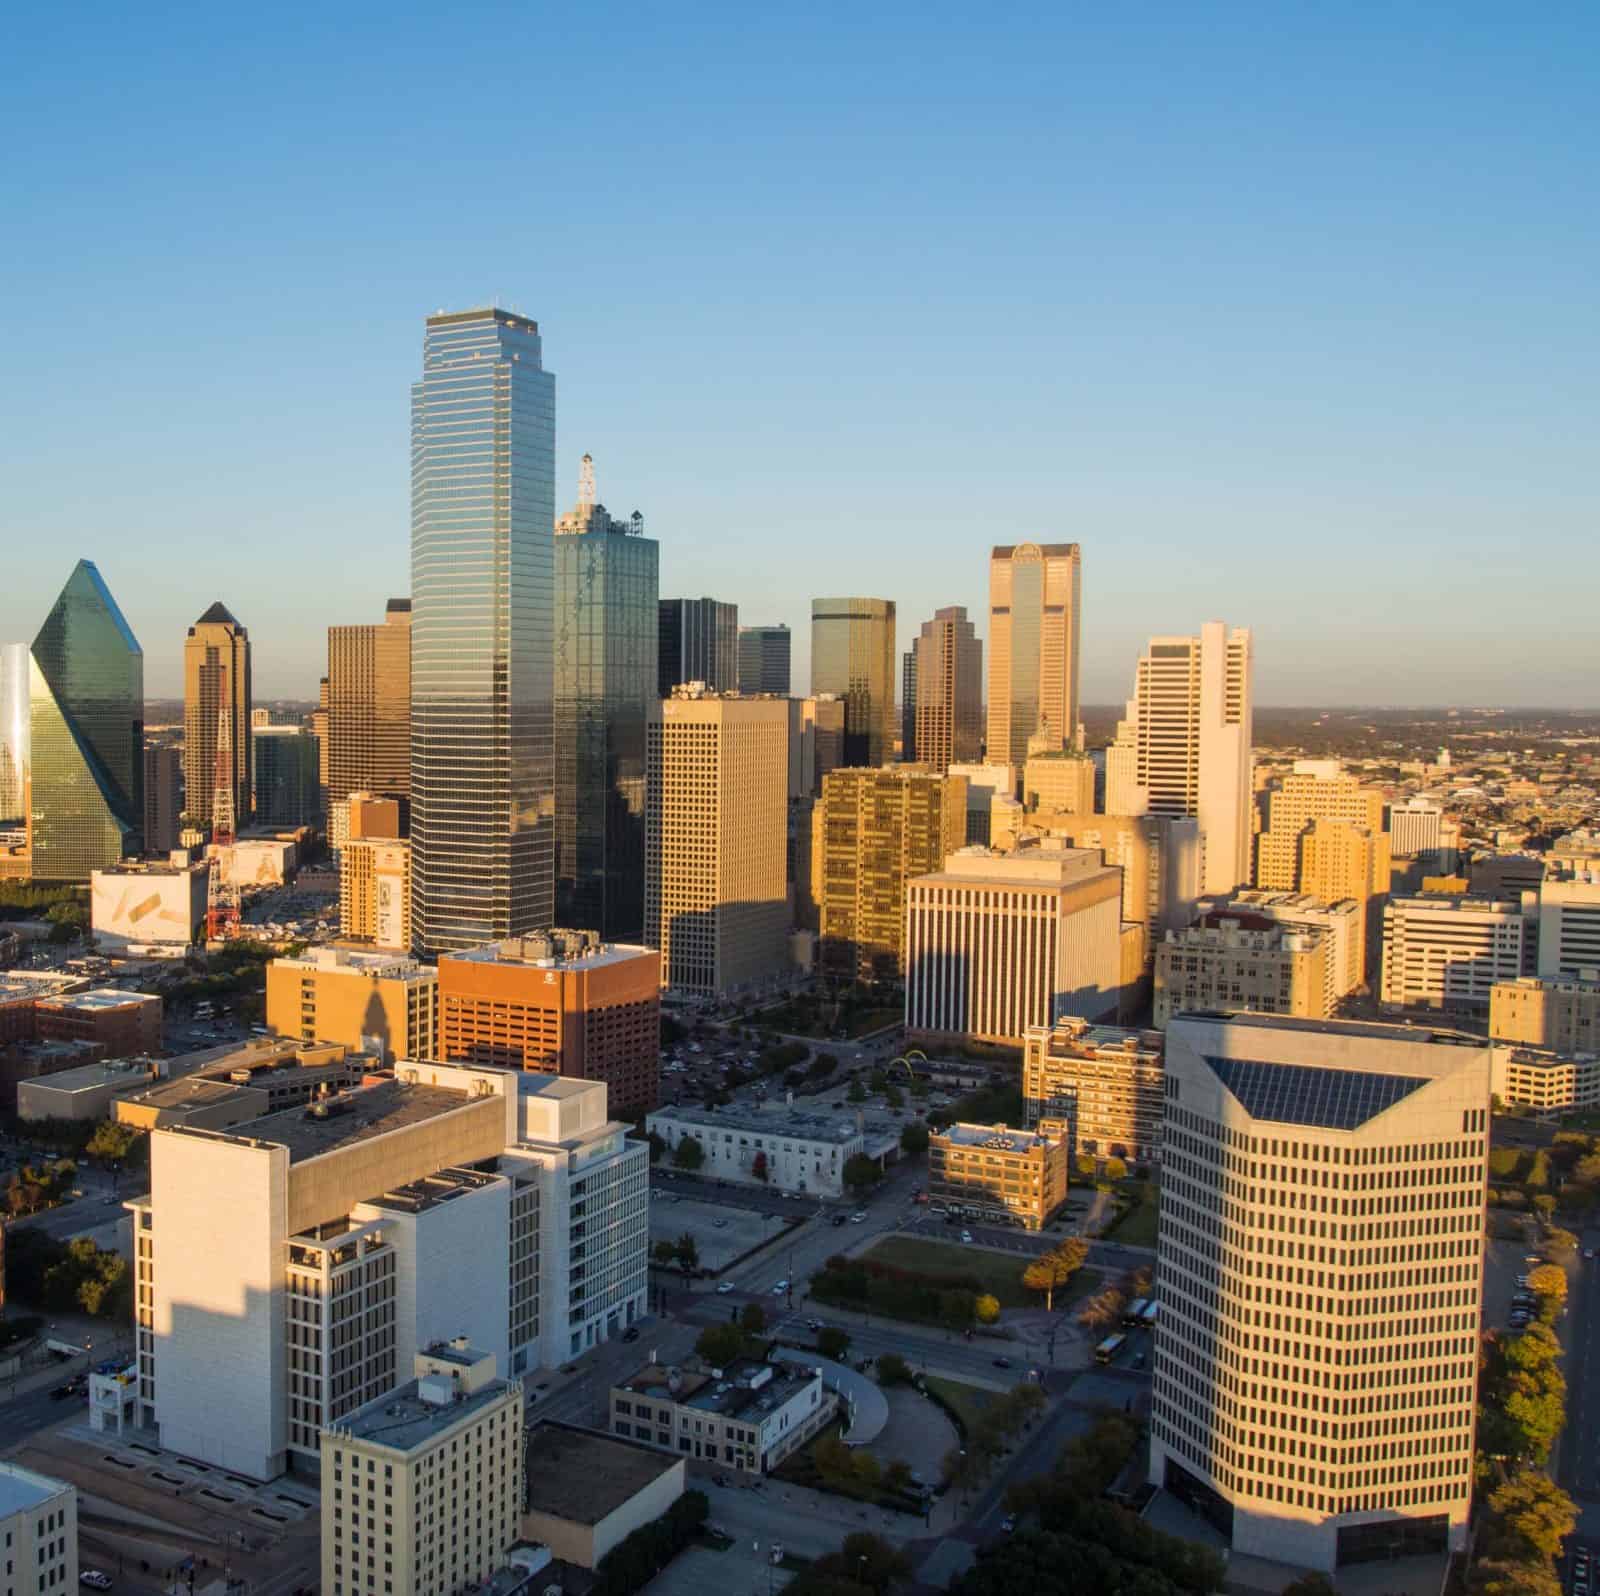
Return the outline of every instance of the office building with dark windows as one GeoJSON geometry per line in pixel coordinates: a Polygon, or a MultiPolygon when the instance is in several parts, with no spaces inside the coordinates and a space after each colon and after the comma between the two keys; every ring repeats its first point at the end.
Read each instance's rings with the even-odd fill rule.
{"type": "Polygon", "coordinates": [[[1472,1498],[1492,1049],[1484,1039],[1422,1028],[1207,1012],[1178,1016],[1166,1031],[1162,1201],[1157,1270],[1162,1297],[1155,1337],[1149,1480],[1185,1500],[1223,1533],[1236,1553],[1329,1572],[1355,1563],[1464,1548],[1472,1498]]]}
{"type": "Polygon", "coordinates": [[[894,601],[865,597],[815,598],[812,604],[811,694],[833,694],[846,703],[842,765],[849,767],[879,767],[891,759],[894,747],[896,667],[896,609],[894,601]]]}
{"type": "Polygon", "coordinates": [[[276,725],[255,727],[248,733],[252,742],[255,789],[255,818],[258,825],[291,828],[315,823],[320,813],[320,742],[312,732],[293,726],[276,725]]]}
{"type": "Polygon", "coordinates": [[[640,940],[644,922],[645,734],[657,684],[659,543],[643,535],[644,519],[637,511],[626,521],[614,518],[595,499],[593,462],[584,456],[577,506],[555,526],[555,832],[556,916],[563,925],[595,931],[607,940],[640,940]]]}
{"type": "Polygon", "coordinates": [[[92,872],[142,852],[144,819],[143,652],[94,563],[80,559],[37,634],[31,650],[27,747],[32,876],[40,881],[89,881],[92,872]]]}
{"type": "Polygon", "coordinates": [[[695,599],[658,599],[658,652],[657,697],[666,699],[678,685],[697,682],[716,692],[736,692],[739,684],[739,634],[737,605],[706,597],[695,599]]]}
{"type": "Polygon", "coordinates": [[[739,671],[738,688],[744,695],[769,694],[788,696],[791,684],[791,634],[787,624],[766,626],[741,626],[738,631],[739,671]]]}
{"type": "Polygon", "coordinates": [[[419,951],[438,953],[549,926],[554,906],[553,634],[555,377],[542,367],[540,329],[530,318],[493,307],[427,318],[421,380],[412,387],[411,837],[414,940],[419,951]]]}
{"type": "Polygon", "coordinates": [[[247,631],[221,601],[212,604],[188,630],[184,650],[185,704],[183,759],[186,814],[193,825],[209,833],[213,819],[219,726],[223,709],[229,710],[228,736],[233,777],[235,827],[246,822],[252,811],[253,782],[251,645],[247,631]]]}
{"type": "Polygon", "coordinates": [[[963,606],[938,609],[932,619],[923,623],[913,648],[915,659],[908,684],[912,690],[914,759],[941,772],[955,764],[975,763],[980,757],[984,732],[982,645],[963,606]]]}

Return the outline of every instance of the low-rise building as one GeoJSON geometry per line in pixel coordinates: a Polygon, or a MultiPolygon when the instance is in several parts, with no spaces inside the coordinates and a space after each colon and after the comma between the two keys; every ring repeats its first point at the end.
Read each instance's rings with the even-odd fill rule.
{"type": "Polygon", "coordinates": [[[330,1596],[450,1596],[475,1588],[499,1571],[518,1536],[523,1494],[523,1394],[520,1382],[496,1378],[495,1359],[459,1338],[416,1355],[414,1379],[321,1430],[320,1441],[322,1472],[321,1589],[330,1596]]]}
{"type": "Polygon", "coordinates": [[[958,1122],[930,1135],[928,1193],[931,1203],[945,1211],[991,1223],[1013,1224],[1034,1232],[1042,1229],[1067,1199],[1071,1150],[1063,1131],[1025,1130],[958,1122]]]}
{"type": "Polygon", "coordinates": [[[5,1561],[5,1596],[63,1596],[77,1589],[79,1578],[77,1490],[73,1485],[35,1472],[13,1462],[0,1462],[0,1557],[5,1561]]]}
{"type": "Polygon", "coordinates": [[[1188,1010],[1226,1009],[1318,1019],[1329,1016],[1326,940],[1318,929],[1271,926],[1265,929],[1247,929],[1235,915],[1220,915],[1214,924],[1192,926],[1181,932],[1169,932],[1156,948],[1153,1022],[1163,1029],[1175,1014],[1188,1010]]]}
{"type": "Polygon", "coordinates": [[[525,1463],[525,1507],[520,1525],[524,1539],[546,1545],[554,1556],[577,1567],[592,1569],[628,1535],[661,1517],[687,1488],[684,1458],[667,1455],[656,1447],[574,1426],[546,1421],[528,1429],[525,1463]]]}
{"type": "Polygon", "coordinates": [[[1492,1058],[1491,1091],[1504,1104],[1530,1107],[1540,1111],[1568,1112],[1592,1109],[1600,1105],[1600,1055],[1590,1053],[1567,1055],[1553,1051],[1519,1047],[1495,1047],[1492,1058]]]}
{"type": "Polygon", "coordinates": [[[1328,1013],[1332,1013],[1338,1002],[1363,984],[1364,904],[1352,898],[1329,903],[1308,893],[1255,889],[1242,889],[1224,898],[1202,899],[1195,906],[1196,918],[1215,924],[1214,917],[1226,915],[1237,919],[1245,927],[1261,929],[1274,925],[1294,929],[1309,929],[1321,932],[1327,943],[1328,1013]]]}
{"type": "Polygon", "coordinates": [[[360,951],[339,947],[318,947],[296,957],[275,959],[266,969],[266,1022],[277,1034],[306,1041],[339,1042],[352,1049],[373,1051],[384,1059],[430,1059],[438,1056],[437,1001],[439,978],[437,970],[405,954],[360,951]]]}
{"type": "Polygon", "coordinates": [[[112,987],[39,998],[34,1005],[34,1036],[41,1041],[90,1043],[101,1049],[104,1057],[124,1057],[161,1051],[163,1002],[159,996],[130,992],[112,987]]]}
{"type": "Polygon", "coordinates": [[[208,854],[218,859],[223,878],[243,889],[280,886],[294,879],[298,862],[297,844],[290,839],[249,837],[239,839],[231,845],[207,847],[208,854]]]}
{"type": "Polygon", "coordinates": [[[822,1430],[832,1418],[838,1402],[815,1369],[740,1358],[723,1369],[665,1367],[652,1363],[610,1390],[610,1422],[612,1433],[751,1475],[764,1475],[822,1430]]]}
{"type": "Polygon", "coordinates": [[[116,1121],[143,1130],[189,1126],[216,1130],[340,1094],[360,1085],[367,1070],[379,1068],[380,1062],[374,1055],[352,1053],[340,1043],[296,1047],[258,1059],[236,1060],[163,1079],[118,1095],[111,1108],[116,1121]]]}
{"type": "Polygon", "coordinates": [[[1600,1053],[1600,969],[1571,978],[1525,976],[1496,983],[1490,991],[1490,1034],[1493,1039],[1566,1053],[1600,1053]]]}
{"type": "Polygon", "coordinates": [[[1384,913],[1381,1000],[1385,1007],[1419,1007],[1487,1014],[1494,985],[1534,972],[1537,921],[1533,897],[1498,898],[1450,894],[1426,894],[1391,900],[1384,913]]]}
{"type": "Polygon", "coordinates": [[[162,862],[130,862],[91,873],[91,927],[97,946],[105,953],[179,957],[202,936],[208,898],[209,864],[179,849],[162,862]]]}
{"type": "Polygon", "coordinates": [[[1051,1026],[1030,1028],[1024,1044],[1023,1093],[1026,1125],[1032,1127],[1054,1122],[1065,1126],[1071,1151],[1141,1163],[1159,1162],[1163,1103],[1164,1034],[1158,1030],[1136,1030],[1093,1025],[1070,1017],[1051,1026]]]}
{"type": "Polygon", "coordinates": [[[16,1109],[22,1121],[74,1121],[87,1124],[108,1117],[117,1099],[143,1089],[159,1077],[157,1061],[145,1059],[100,1061],[19,1081],[16,1086],[16,1109]]]}

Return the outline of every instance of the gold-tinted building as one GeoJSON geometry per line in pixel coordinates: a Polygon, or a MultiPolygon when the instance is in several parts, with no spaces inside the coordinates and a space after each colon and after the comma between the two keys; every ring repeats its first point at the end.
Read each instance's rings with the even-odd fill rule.
{"type": "MultiPolygon", "coordinates": [[[[1094,812],[1095,772],[1093,763],[1087,756],[1072,750],[1033,746],[1024,765],[1023,786],[1023,805],[1028,811],[1036,813],[1055,813],[1073,816],[1088,816],[1094,812]]],[[[1036,745],[1046,740],[1037,737],[1031,741],[1036,745]]]]}
{"type": "Polygon", "coordinates": [[[928,1152],[928,1193],[931,1203],[952,1213],[985,1222],[1014,1224],[1031,1231],[1040,1231],[1067,1199],[1070,1151],[1065,1137],[1006,1127],[959,1123],[931,1135],[928,1152]]]}
{"type": "Polygon", "coordinates": [[[842,765],[873,768],[890,759],[894,748],[896,675],[895,662],[896,607],[893,601],[864,597],[814,598],[812,605],[811,695],[833,694],[845,704],[842,765]]]}
{"type": "Polygon", "coordinates": [[[397,954],[319,947],[298,957],[277,959],[267,966],[266,1023],[275,1034],[311,1042],[339,1042],[356,1051],[371,1049],[389,1063],[395,1060],[432,1060],[437,1058],[437,970],[397,954]]]}
{"type": "Polygon", "coordinates": [[[946,858],[966,843],[966,779],[912,767],[888,766],[878,769],[841,769],[827,775],[813,818],[813,895],[818,905],[821,937],[819,960],[824,973],[845,980],[895,979],[903,973],[907,881],[941,869],[946,858]]]}
{"type": "Polygon", "coordinates": [[[398,598],[388,600],[384,624],[330,626],[328,633],[328,729],[327,782],[330,800],[343,799],[356,790],[404,797],[410,791],[411,600],[398,598]]]}
{"type": "Polygon", "coordinates": [[[353,838],[345,843],[340,854],[340,908],[342,937],[392,951],[409,951],[411,944],[410,875],[410,846],[405,840],[353,838]]]}
{"type": "Polygon", "coordinates": [[[1156,1030],[1135,1030],[1094,1024],[1069,1016],[1050,1026],[1030,1027],[1025,1040],[1023,1072],[1024,1113],[1029,1127],[1058,1122],[1067,1125],[1071,1150],[1137,1162],[1159,1161],[1163,1108],[1164,1033],[1156,1030]]]}
{"type": "Polygon", "coordinates": [[[251,647],[246,630],[220,601],[212,604],[188,631],[184,648],[185,704],[183,767],[185,786],[185,813],[202,831],[211,828],[216,775],[217,735],[221,708],[231,709],[230,741],[234,780],[235,827],[244,825],[251,815],[253,787],[251,721],[252,700],[251,647]]]}
{"type": "Polygon", "coordinates": [[[1029,738],[1043,727],[1063,744],[1076,744],[1079,728],[1079,685],[1081,554],[1078,544],[1025,544],[993,547],[990,562],[990,663],[986,758],[992,763],[1023,765],[1029,738]]]}
{"type": "Polygon", "coordinates": [[[645,942],[660,951],[662,987],[688,993],[718,994],[755,987],[784,975],[788,966],[786,860],[789,730],[789,702],[776,698],[748,699],[681,689],[651,708],[646,745],[645,942]]]}
{"type": "Polygon", "coordinates": [[[924,622],[915,644],[915,713],[913,737],[916,763],[944,772],[953,763],[974,763],[979,757],[983,737],[982,646],[963,606],[938,609],[931,620],[924,622]]]}
{"type": "Polygon", "coordinates": [[[1176,1014],[1201,1010],[1245,1010],[1257,1013],[1319,1019],[1329,1015],[1328,940],[1320,930],[1309,928],[1248,929],[1226,916],[1216,916],[1214,924],[1198,924],[1168,935],[1156,946],[1153,1022],[1163,1029],[1176,1014]]]}

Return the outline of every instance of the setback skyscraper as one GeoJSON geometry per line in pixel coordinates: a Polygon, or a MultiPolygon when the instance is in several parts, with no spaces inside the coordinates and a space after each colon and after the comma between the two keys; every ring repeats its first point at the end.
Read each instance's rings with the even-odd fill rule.
{"type": "Polygon", "coordinates": [[[737,605],[705,597],[697,599],[658,599],[658,659],[657,696],[668,699],[676,686],[697,681],[716,692],[736,692],[739,678],[739,634],[737,605]]]}
{"type": "Polygon", "coordinates": [[[983,735],[982,645],[963,606],[940,608],[930,621],[924,622],[915,644],[914,688],[915,692],[914,760],[942,771],[952,765],[978,761],[983,735]]]}
{"type": "Polygon", "coordinates": [[[329,627],[328,636],[326,795],[329,801],[346,799],[353,790],[402,797],[408,794],[410,777],[411,601],[405,597],[388,600],[384,623],[329,627]]]}
{"type": "Polygon", "coordinates": [[[195,825],[209,832],[216,784],[217,738],[220,708],[231,708],[230,741],[234,780],[234,809],[236,826],[251,814],[253,785],[251,725],[252,715],[251,647],[247,631],[219,600],[188,629],[184,652],[185,699],[184,776],[186,814],[195,825]]]}
{"type": "Polygon", "coordinates": [[[992,763],[1023,766],[1029,738],[1043,727],[1064,745],[1075,745],[1079,731],[1079,680],[1081,557],[1079,544],[1024,544],[994,547],[990,563],[990,669],[986,758],[992,763]]]}
{"type": "Polygon", "coordinates": [[[438,953],[549,926],[554,896],[553,646],[555,378],[543,368],[537,323],[496,307],[428,317],[421,379],[412,389],[412,597],[411,823],[414,939],[419,950],[438,953]]]}
{"type": "Polygon", "coordinates": [[[659,543],[643,536],[643,517],[636,511],[627,522],[613,518],[595,499],[592,459],[585,455],[576,508],[556,522],[555,732],[556,914],[561,925],[598,932],[607,941],[639,941],[644,924],[645,736],[656,687],[659,571],[659,543]]]}
{"type": "Polygon", "coordinates": [[[862,597],[814,598],[812,605],[811,694],[833,694],[845,701],[844,765],[848,767],[878,767],[890,759],[894,742],[896,662],[895,637],[896,608],[893,601],[862,597]]]}
{"type": "Polygon", "coordinates": [[[93,562],[80,559],[33,642],[30,676],[29,736],[32,875],[39,880],[88,882],[92,871],[140,853],[143,847],[143,658],[141,648],[93,562]]]}
{"type": "Polygon", "coordinates": [[[738,690],[747,695],[765,693],[788,696],[791,684],[791,634],[787,625],[740,627],[738,633],[739,667],[738,690]]]}

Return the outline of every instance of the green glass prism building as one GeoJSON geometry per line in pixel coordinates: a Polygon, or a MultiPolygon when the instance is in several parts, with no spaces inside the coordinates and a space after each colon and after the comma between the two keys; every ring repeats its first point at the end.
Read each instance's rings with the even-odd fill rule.
{"type": "Polygon", "coordinates": [[[659,544],[643,536],[643,517],[637,512],[626,522],[615,519],[594,498],[592,461],[585,455],[578,505],[556,523],[555,728],[556,814],[556,914],[560,925],[596,931],[607,941],[640,942],[644,931],[645,736],[657,677],[659,544]]]}
{"type": "Polygon", "coordinates": [[[29,749],[32,876],[43,881],[88,881],[91,872],[143,852],[143,654],[137,641],[94,563],[80,559],[32,644],[29,691],[29,749]]]}
{"type": "Polygon", "coordinates": [[[427,317],[421,378],[412,389],[411,855],[413,939],[419,953],[439,953],[550,926],[554,907],[553,643],[555,378],[542,368],[539,328],[531,319],[495,307],[427,317]]]}

